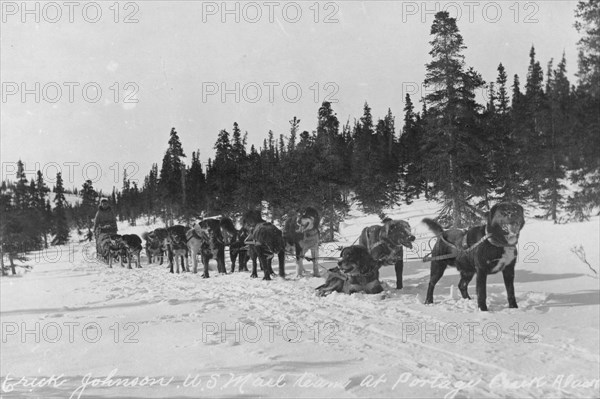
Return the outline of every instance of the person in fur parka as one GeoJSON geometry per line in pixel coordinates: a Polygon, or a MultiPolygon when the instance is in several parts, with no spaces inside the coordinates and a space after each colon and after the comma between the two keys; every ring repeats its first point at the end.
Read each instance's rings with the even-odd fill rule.
{"type": "Polygon", "coordinates": [[[97,236],[100,229],[104,233],[112,234],[117,233],[117,222],[116,217],[106,198],[103,198],[100,202],[97,212],[94,219],[94,225],[93,229],[97,236]]]}

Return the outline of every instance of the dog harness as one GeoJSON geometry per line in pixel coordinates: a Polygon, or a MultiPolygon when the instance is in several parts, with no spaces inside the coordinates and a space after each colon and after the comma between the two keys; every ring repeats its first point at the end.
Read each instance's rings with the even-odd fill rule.
{"type": "MultiPolygon", "coordinates": [[[[451,254],[434,256],[431,256],[431,253],[424,256],[422,262],[430,262],[436,260],[442,260],[456,258],[460,256],[465,256],[472,252],[484,242],[487,241],[494,246],[501,247],[516,248],[516,244],[512,245],[505,245],[496,241],[491,233],[489,233],[487,225],[486,224],[485,229],[486,234],[481,239],[471,246],[469,248],[467,241],[467,236],[466,231],[461,242],[461,248],[458,247],[444,238],[442,234],[435,236],[454,251],[451,254]]],[[[475,262],[478,263],[477,257],[474,258],[475,262]]]]}
{"type": "Polygon", "coordinates": [[[381,234],[380,240],[373,245],[369,245],[370,241],[367,241],[369,254],[376,248],[383,245],[387,246],[388,250],[390,250],[390,254],[382,258],[376,260],[383,263],[392,262],[396,260],[396,256],[402,249],[402,244],[397,244],[393,242],[388,238],[382,235],[381,234]]]}

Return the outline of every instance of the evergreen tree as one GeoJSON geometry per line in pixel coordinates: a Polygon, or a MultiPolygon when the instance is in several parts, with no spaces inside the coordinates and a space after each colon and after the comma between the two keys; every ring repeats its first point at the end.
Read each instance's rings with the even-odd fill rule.
{"type": "Polygon", "coordinates": [[[16,176],[17,180],[14,191],[14,204],[16,209],[20,211],[26,211],[31,205],[32,200],[30,191],[28,185],[28,181],[26,177],[24,170],[24,164],[20,159],[17,163],[17,171],[16,176]]]}
{"type": "Polygon", "coordinates": [[[313,185],[317,194],[318,202],[307,193],[299,198],[304,199],[297,207],[315,206],[321,210],[322,218],[322,224],[325,228],[326,239],[333,242],[335,233],[339,230],[339,224],[350,209],[342,194],[349,181],[344,173],[343,150],[344,143],[343,138],[339,131],[339,121],[329,102],[323,102],[317,113],[317,125],[314,149],[307,156],[312,156],[314,160],[312,163],[313,169],[310,175],[311,179],[319,183],[313,185]]]}
{"type": "Polygon", "coordinates": [[[400,137],[398,154],[400,173],[402,174],[404,183],[402,192],[406,201],[409,205],[412,198],[418,198],[424,189],[423,167],[422,138],[422,131],[421,120],[418,114],[414,113],[414,106],[410,95],[406,93],[404,112],[404,126],[400,137]]]}
{"type": "MultiPolygon", "coordinates": [[[[498,64],[498,75],[496,81],[498,89],[494,110],[488,115],[487,124],[490,137],[494,140],[490,154],[490,162],[493,176],[491,183],[494,188],[496,198],[503,201],[522,202],[527,196],[524,179],[521,172],[521,160],[524,155],[522,151],[523,142],[519,142],[517,137],[518,133],[517,129],[513,129],[513,123],[507,86],[507,76],[503,64],[498,64]]],[[[513,102],[520,106],[520,92],[518,78],[515,74],[515,84],[513,88],[513,102]]]]}
{"type": "Polygon", "coordinates": [[[572,170],[571,181],[581,187],[568,200],[567,208],[573,217],[579,220],[585,220],[592,209],[600,207],[600,158],[597,153],[600,146],[600,115],[598,111],[600,107],[600,0],[579,1],[575,12],[576,20],[575,27],[582,36],[578,44],[579,48],[578,63],[578,83],[574,96],[574,110],[576,127],[573,132],[569,155],[569,164],[572,170]]]}
{"type": "Polygon", "coordinates": [[[354,188],[357,199],[365,211],[369,213],[380,213],[383,206],[382,201],[378,201],[378,194],[381,189],[375,179],[374,166],[373,161],[376,141],[372,115],[370,106],[365,102],[363,109],[363,115],[355,125],[352,136],[353,148],[353,177],[352,184],[354,188]]]}
{"type": "Polygon", "coordinates": [[[587,1],[579,0],[575,13],[576,21],[575,26],[577,30],[582,36],[578,43],[579,48],[578,61],[578,70],[579,86],[592,97],[596,98],[600,97],[600,0],[591,0],[587,1]]]}
{"type": "Polygon", "coordinates": [[[69,228],[66,215],[67,211],[67,203],[64,195],[65,191],[64,190],[62,176],[60,172],[56,175],[56,185],[54,191],[55,195],[54,202],[55,204],[53,217],[54,221],[53,232],[55,236],[53,241],[53,245],[62,245],[67,243],[69,238],[69,228]]]}
{"type": "Polygon", "coordinates": [[[290,136],[288,142],[288,152],[291,153],[296,149],[296,144],[297,134],[299,129],[300,119],[296,119],[295,115],[293,119],[289,121],[290,125],[290,136]]]}
{"type": "Polygon", "coordinates": [[[525,139],[523,144],[525,145],[523,155],[528,166],[526,173],[526,178],[532,192],[532,196],[535,201],[539,202],[540,198],[539,196],[542,183],[543,177],[540,173],[544,167],[541,160],[537,157],[537,153],[540,149],[542,142],[541,138],[544,119],[547,114],[546,101],[545,95],[543,89],[543,72],[539,62],[535,59],[535,49],[532,45],[530,52],[530,60],[525,88],[525,93],[523,98],[524,106],[524,118],[521,122],[523,133],[525,139]]]}
{"type": "Polygon", "coordinates": [[[475,101],[475,90],[483,85],[481,77],[472,69],[465,70],[463,51],[465,47],[455,20],[446,12],[437,12],[431,30],[433,37],[431,54],[432,60],[427,66],[425,85],[432,90],[425,98],[429,106],[426,120],[425,151],[428,155],[424,166],[426,176],[434,185],[435,192],[440,194],[445,202],[443,217],[455,227],[480,218],[468,201],[473,196],[485,197],[486,193],[485,177],[486,163],[483,155],[485,142],[482,138],[479,111],[480,107],[475,101]]]}
{"type": "Polygon", "coordinates": [[[154,221],[155,216],[158,216],[159,204],[159,197],[158,166],[157,164],[153,164],[149,173],[144,179],[144,183],[142,189],[143,207],[144,211],[148,217],[149,221],[154,221]]]}
{"type": "Polygon", "coordinates": [[[233,140],[231,149],[232,153],[232,157],[234,162],[239,162],[243,160],[246,156],[246,152],[245,145],[241,136],[241,133],[237,122],[234,122],[233,128],[232,139],[233,140]]]}
{"type": "Polygon", "coordinates": [[[22,250],[22,243],[26,238],[23,233],[23,226],[20,222],[14,202],[14,192],[4,180],[0,188],[0,250],[1,262],[0,264],[2,275],[6,274],[4,263],[4,255],[7,253],[13,275],[16,275],[16,270],[14,260],[19,258],[19,254],[22,250]]]}
{"type": "Polygon", "coordinates": [[[539,159],[541,180],[540,185],[540,200],[543,208],[547,210],[549,216],[556,222],[558,218],[558,210],[564,206],[563,191],[566,187],[562,184],[562,180],[565,176],[565,152],[566,139],[571,136],[573,124],[571,120],[572,109],[571,111],[572,97],[570,91],[570,84],[566,75],[566,60],[564,55],[556,70],[552,70],[552,62],[550,62],[547,82],[547,96],[548,102],[547,115],[544,119],[543,129],[539,137],[541,148],[536,155],[539,159]]]}
{"type": "Polygon", "coordinates": [[[240,179],[241,183],[236,189],[235,195],[236,203],[236,208],[239,212],[243,212],[249,209],[256,209],[260,207],[261,201],[264,197],[263,188],[264,179],[261,161],[261,157],[254,145],[252,145],[249,153],[241,168],[240,179]]]}
{"type": "Polygon", "coordinates": [[[86,228],[91,229],[93,222],[94,215],[97,209],[98,201],[98,194],[94,188],[91,180],[86,180],[83,184],[80,193],[82,199],[81,204],[79,208],[81,221],[86,228]]]}
{"type": "Polygon", "coordinates": [[[232,211],[234,204],[234,200],[233,196],[236,188],[238,166],[235,162],[233,148],[230,141],[230,134],[224,129],[220,131],[214,147],[216,151],[215,157],[211,168],[207,170],[207,182],[209,186],[209,191],[213,196],[213,200],[209,212],[217,214],[222,213],[228,213],[232,211]]]}
{"type": "Polygon", "coordinates": [[[44,181],[42,172],[38,170],[36,175],[35,192],[35,199],[36,203],[35,207],[38,215],[39,229],[43,239],[45,248],[48,248],[47,234],[49,233],[51,225],[51,212],[48,208],[49,204],[47,197],[50,190],[46,185],[44,181]]]}
{"type": "Polygon", "coordinates": [[[168,148],[164,155],[160,172],[159,183],[159,189],[161,196],[161,206],[165,212],[165,221],[172,222],[173,218],[178,214],[183,207],[183,191],[185,168],[182,158],[185,157],[181,143],[175,128],[171,128],[170,137],[168,144],[168,148]]]}
{"type": "Polygon", "coordinates": [[[206,178],[200,160],[200,154],[198,149],[197,151],[192,153],[192,161],[189,169],[186,175],[187,182],[186,185],[188,202],[187,200],[187,214],[191,217],[196,217],[200,215],[205,208],[206,200],[205,201],[206,191],[206,178]]]}

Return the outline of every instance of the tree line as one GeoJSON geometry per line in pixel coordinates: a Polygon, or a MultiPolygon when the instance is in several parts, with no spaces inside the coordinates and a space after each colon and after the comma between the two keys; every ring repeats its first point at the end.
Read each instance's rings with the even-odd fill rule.
{"type": "Polygon", "coordinates": [[[389,109],[385,116],[376,120],[366,102],[361,118],[341,124],[330,103],[324,102],[318,110],[315,131],[301,130],[300,120],[294,117],[287,133],[277,136],[270,130],[261,147],[247,146],[247,134],[242,135],[239,124],[234,123],[231,130],[220,130],[215,145],[215,154],[203,169],[198,151],[191,153],[191,166],[184,165],[185,154],[175,128],[171,130],[167,149],[160,168],[155,163],[140,190],[124,185],[121,200],[136,206],[130,216],[159,215],[166,219],[196,217],[199,213],[236,215],[265,204],[273,219],[278,220],[291,211],[310,204],[322,210],[326,237],[333,239],[339,223],[347,214],[351,201],[356,201],[365,212],[383,215],[385,209],[421,197],[443,200],[442,223],[460,227],[478,221],[491,204],[498,201],[532,202],[544,211],[545,217],[558,222],[563,214],[573,220],[585,220],[600,204],[600,138],[598,78],[600,74],[598,27],[599,1],[579,2],[576,10],[577,28],[581,34],[577,86],[569,81],[564,53],[557,63],[551,59],[543,69],[533,46],[529,54],[528,71],[523,84],[519,75],[510,76],[501,62],[494,80],[486,83],[478,72],[466,64],[464,53],[466,47],[455,20],[446,12],[437,13],[431,29],[431,60],[426,66],[425,86],[428,90],[418,111],[411,96],[406,94],[402,130],[396,131],[396,116],[389,109]],[[484,87],[488,94],[486,103],[477,103],[476,92],[484,87]],[[576,189],[566,190],[565,184],[573,185],[576,189]]]}

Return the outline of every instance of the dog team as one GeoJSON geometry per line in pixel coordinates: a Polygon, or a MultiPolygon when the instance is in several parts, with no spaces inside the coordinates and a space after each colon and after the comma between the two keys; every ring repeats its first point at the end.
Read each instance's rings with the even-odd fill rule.
{"type": "MultiPolygon", "coordinates": [[[[282,230],[263,219],[259,210],[248,211],[241,218],[239,231],[230,217],[206,218],[188,228],[178,225],[143,233],[148,263],[158,260],[162,266],[166,255],[171,273],[190,272],[188,258],[192,259],[192,272],[198,273],[198,254],[202,264],[202,278],[209,278],[209,260],[216,260],[218,273],[226,274],[225,247],[229,247],[230,272],[234,273],[237,261],[239,271],[248,271],[248,261],[252,261],[251,277],[258,277],[257,266],[261,268],[264,280],[270,280],[275,273],[271,262],[276,256],[278,263],[278,276],[285,277],[285,254],[295,255],[297,276],[305,275],[303,260],[312,260],[312,276],[319,277],[319,213],[313,207],[308,207],[287,217],[282,230]],[[306,256],[310,249],[310,257],[306,256]]],[[[470,299],[466,288],[475,275],[478,308],[486,312],[486,275],[502,272],[510,308],[517,308],[514,290],[514,277],[519,234],[524,225],[524,211],[520,205],[513,203],[499,203],[491,208],[485,224],[465,230],[457,229],[444,230],[438,223],[430,219],[422,220],[438,239],[431,252],[423,261],[431,261],[430,278],[425,303],[432,304],[434,288],[448,266],[456,267],[460,274],[459,289],[463,298],[470,299]]],[[[397,289],[402,289],[403,259],[403,247],[411,248],[415,238],[407,221],[385,218],[381,224],[364,228],[357,240],[358,244],[343,248],[337,266],[328,270],[325,283],[316,288],[317,295],[324,296],[333,292],[374,294],[384,291],[379,279],[379,268],[385,265],[394,265],[397,289]]],[[[114,259],[119,258],[122,266],[126,258],[130,269],[133,257],[139,268],[142,240],[136,235],[111,234],[105,234],[100,249],[110,268],[114,259]]],[[[98,234],[97,243],[104,235],[98,234]]]]}

